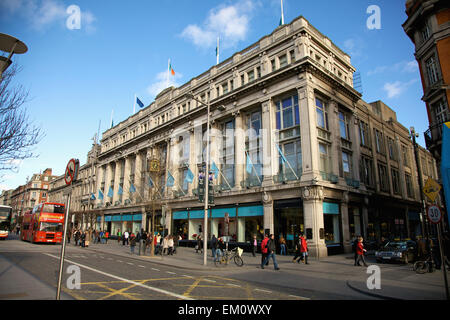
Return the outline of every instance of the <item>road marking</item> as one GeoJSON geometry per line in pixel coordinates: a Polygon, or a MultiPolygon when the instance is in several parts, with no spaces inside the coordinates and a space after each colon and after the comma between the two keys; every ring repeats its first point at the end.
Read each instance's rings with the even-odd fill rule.
{"type": "Polygon", "coordinates": [[[302,297],[302,296],[288,295],[291,297],[297,298],[303,300],[310,300],[310,298],[302,297]]]}
{"type": "Polygon", "coordinates": [[[215,283],[218,281],[207,279],[202,279],[202,280],[215,283]]]}
{"type": "Polygon", "coordinates": [[[165,273],[172,274],[176,274],[176,273],[168,271],[165,273]]]}
{"type": "Polygon", "coordinates": [[[226,284],[230,286],[241,287],[240,285],[232,284],[226,284]]]}
{"type": "MultiPolygon", "coordinates": [[[[153,291],[175,297],[179,299],[188,300],[192,300],[194,299],[188,297],[171,292],[161,289],[142,284],[134,281],[130,280],[117,276],[92,268],[66,259],[67,262],[74,264],[86,269],[106,276],[135,285],[135,286],[139,286],[153,291]]],[[[59,260],[61,258],[60,257],[52,255],[53,254],[43,253],[46,255],[59,260]]]]}
{"type": "Polygon", "coordinates": [[[116,260],[117,262],[122,263],[124,261],[118,260],[116,260]]]}
{"type": "Polygon", "coordinates": [[[193,278],[193,276],[187,275],[183,275],[184,277],[193,278]]]}
{"type": "Polygon", "coordinates": [[[155,271],[159,271],[161,270],[154,268],[150,268],[155,271]]]}
{"type": "Polygon", "coordinates": [[[138,267],[146,268],[146,267],[142,265],[138,265],[138,267]]]}
{"type": "Polygon", "coordinates": [[[133,263],[127,262],[127,264],[131,265],[135,265],[133,263]]]}
{"type": "Polygon", "coordinates": [[[255,290],[254,288],[254,291],[258,291],[268,293],[272,293],[272,291],[265,290],[256,288],[255,290]]]}

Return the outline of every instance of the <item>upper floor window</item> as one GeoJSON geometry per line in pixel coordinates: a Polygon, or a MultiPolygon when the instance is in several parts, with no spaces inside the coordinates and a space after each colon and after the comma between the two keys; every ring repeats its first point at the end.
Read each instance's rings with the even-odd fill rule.
{"type": "Polygon", "coordinates": [[[328,118],[327,107],[324,101],[318,98],[316,98],[316,108],[317,122],[317,126],[318,126],[324,129],[328,130],[329,126],[328,125],[328,118]]]}
{"type": "Polygon", "coordinates": [[[250,82],[254,80],[255,80],[255,75],[254,70],[252,70],[247,73],[248,78],[248,82],[250,82]]]}
{"type": "Polygon", "coordinates": [[[409,167],[409,163],[408,150],[406,146],[405,145],[401,145],[402,155],[403,161],[403,165],[409,167]]]}
{"type": "Polygon", "coordinates": [[[388,146],[389,156],[391,160],[398,160],[397,153],[396,149],[395,142],[392,138],[388,137],[388,146]]]}
{"type": "Polygon", "coordinates": [[[376,129],[374,129],[375,140],[376,144],[376,151],[379,153],[383,154],[385,153],[384,142],[383,133],[379,131],[376,129]]]}
{"type": "Polygon", "coordinates": [[[348,174],[351,173],[351,156],[350,154],[346,152],[342,152],[342,162],[344,174],[348,174]]]}
{"type": "Polygon", "coordinates": [[[430,30],[428,23],[427,22],[423,28],[422,28],[421,32],[422,42],[424,42],[429,38],[431,33],[430,30]]]}
{"type": "Polygon", "coordinates": [[[279,57],[280,68],[281,68],[287,65],[288,63],[287,59],[287,55],[285,54],[279,57]]]}
{"type": "Polygon", "coordinates": [[[348,140],[350,139],[349,128],[349,123],[348,116],[344,113],[340,111],[339,112],[339,116],[340,134],[341,138],[347,139],[348,140]]]}
{"type": "Polygon", "coordinates": [[[299,114],[298,95],[294,95],[287,98],[276,102],[276,129],[281,130],[286,129],[300,124],[299,114]]]}
{"type": "Polygon", "coordinates": [[[438,74],[436,60],[434,55],[427,60],[426,61],[426,67],[428,79],[428,85],[431,85],[438,81],[438,74]]]}
{"type": "Polygon", "coordinates": [[[440,124],[450,120],[450,113],[448,108],[446,105],[444,98],[441,98],[439,101],[431,105],[431,109],[432,115],[434,118],[436,124],[440,124]]]}
{"type": "Polygon", "coordinates": [[[359,123],[360,138],[361,144],[362,145],[366,147],[370,147],[370,135],[369,128],[368,124],[360,120],[359,123]]]}

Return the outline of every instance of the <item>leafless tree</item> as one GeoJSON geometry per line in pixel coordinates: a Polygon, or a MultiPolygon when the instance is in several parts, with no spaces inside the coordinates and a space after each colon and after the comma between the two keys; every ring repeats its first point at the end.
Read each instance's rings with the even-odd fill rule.
{"type": "Polygon", "coordinates": [[[34,147],[40,142],[44,135],[40,127],[34,125],[28,116],[25,106],[28,100],[29,93],[19,84],[14,84],[14,79],[20,70],[16,64],[12,64],[3,74],[0,80],[0,173],[3,171],[13,171],[17,170],[19,161],[37,156],[34,152],[34,147]]]}

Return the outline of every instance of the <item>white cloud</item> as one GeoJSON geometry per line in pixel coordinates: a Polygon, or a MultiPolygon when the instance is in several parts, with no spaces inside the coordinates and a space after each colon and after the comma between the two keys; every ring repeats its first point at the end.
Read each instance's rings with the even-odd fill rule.
{"type": "Polygon", "coordinates": [[[396,81],[392,83],[388,82],[383,86],[383,90],[386,91],[388,98],[394,98],[399,96],[408,89],[408,87],[418,81],[416,80],[418,79],[413,79],[408,82],[406,82],[396,81]]]}
{"type": "Polygon", "coordinates": [[[217,37],[220,36],[220,47],[232,47],[238,42],[246,39],[249,30],[250,14],[255,7],[255,3],[247,0],[238,3],[234,5],[225,6],[221,6],[210,11],[208,16],[202,27],[195,24],[188,25],[181,34],[181,36],[191,41],[197,46],[204,48],[208,48],[215,47],[217,37]]]}
{"type": "MultiPolygon", "coordinates": [[[[35,30],[43,31],[56,23],[65,28],[65,22],[69,16],[66,10],[69,5],[60,0],[0,0],[0,12],[3,11],[8,13],[11,15],[18,15],[25,20],[35,30]]],[[[94,30],[93,24],[96,19],[94,15],[90,11],[86,11],[81,9],[81,29],[85,29],[88,33],[94,30]]]]}
{"type": "Polygon", "coordinates": [[[416,60],[411,60],[413,61],[402,61],[393,65],[385,66],[379,66],[372,70],[369,70],[367,73],[368,76],[379,74],[381,74],[387,71],[394,72],[414,73],[418,71],[418,66],[416,60]]]}
{"type": "Polygon", "coordinates": [[[148,94],[150,94],[152,98],[156,97],[161,91],[167,88],[173,86],[178,88],[181,84],[176,81],[182,78],[182,74],[178,72],[175,73],[175,76],[170,75],[167,71],[164,71],[157,74],[153,83],[148,86],[147,89],[148,94]]]}

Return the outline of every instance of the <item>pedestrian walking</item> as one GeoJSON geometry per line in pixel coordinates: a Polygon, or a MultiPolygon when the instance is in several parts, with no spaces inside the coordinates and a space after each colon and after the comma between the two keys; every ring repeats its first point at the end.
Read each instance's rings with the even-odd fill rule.
{"type": "Polygon", "coordinates": [[[307,241],[303,234],[304,233],[300,233],[300,249],[301,257],[300,259],[303,263],[308,264],[308,254],[307,241]]]}
{"type": "Polygon", "coordinates": [[[286,241],[284,237],[282,236],[281,235],[279,242],[280,240],[280,255],[286,255],[286,241]]]}
{"type": "Polygon", "coordinates": [[[216,255],[217,243],[217,239],[215,235],[216,234],[213,234],[211,240],[211,244],[212,256],[215,261],[216,255]]]}
{"type": "Polygon", "coordinates": [[[117,234],[118,245],[119,244],[120,244],[121,239],[122,237],[122,233],[120,229],[118,229],[117,234]]]}
{"type": "Polygon", "coordinates": [[[125,231],[124,236],[124,245],[128,245],[129,243],[129,237],[130,235],[128,231],[125,231]]]}
{"type": "Polygon", "coordinates": [[[104,235],[105,237],[105,243],[107,244],[109,236],[109,232],[107,230],[104,235]]]}
{"type": "MultiPolygon", "coordinates": [[[[266,262],[266,258],[268,254],[268,251],[267,244],[269,240],[268,235],[265,235],[265,237],[261,243],[261,255],[262,253],[261,259],[261,263],[262,265],[265,260],[266,262]]],[[[268,259],[265,265],[269,265],[268,259]]]]}
{"type": "Polygon", "coordinates": [[[86,233],[84,232],[81,233],[81,238],[80,245],[81,247],[85,247],[86,233]]]}
{"type": "Polygon", "coordinates": [[[274,265],[274,269],[276,270],[280,270],[280,268],[278,266],[276,259],[276,247],[275,238],[273,234],[271,234],[267,243],[267,246],[266,246],[268,250],[267,254],[268,254],[264,262],[262,263],[261,264],[261,269],[264,269],[264,266],[266,262],[267,261],[271,258],[272,258],[274,265]]]}
{"type": "Polygon", "coordinates": [[[142,229],[141,232],[141,238],[143,249],[143,253],[145,256],[147,244],[147,235],[146,231],[142,229]]]}
{"type": "Polygon", "coordinates": [[[359,237],[357,246],[356,247],[356,253],[355,266],[361,266],[360,263],[361,260],[366,268],[368,266],[365,261],[364,256],[364,252],[368,251],[365,248],[364,250],[363,242],[363,238],[361,237],[359,237]]]}
{"type": "Polygon", "coordinates": [[[72,232],[70,229],[67,233],[68,240],[68,244],[70,244],[71,236],[72,232]]]}
{"type": "Polygon", "coordinates": [[[293,262],[295,262],[300,263],[300,261],[302,256],[301,251],[301,235],[303,234],[299,234],[298,238],[295,245],[295,255],[292,261],[293,262]]]}
{"type": "Polygon", "coordinates": [[[252,252],[253,257],[256,257],[257,247],[257,238],[255,234],[253,237],[252,252]]]}
{"type": "Polygon", "coordinates": [[[164,253],[168,254],[168,236],[165,236],[163,240],[163,249],[162,254],[166,254],[164,253]]]}
{"type": "Polygon", "coordinates": [[[135,237],[134,233],[131,233],[130,238],[129,236],[130,240],[130,243],[129,241],[130,246],[131,254],[134,254],[134,250],[136,245],[136,235],[135,237]]]}
{"type": "Polygon", "coordinates": [[[226,250],[226,244],[224,242],[222,237],[219,237],[217,241],[216,255],[214,259],[214,261],[219,260],[224,254],[224,250],[226,250]]]}
{"type": "Polygon", "coordinates": [[[171,234],[168,238],[168,255],[173,255],[174,249],[174,240],[172,235],[171,234]]]}

